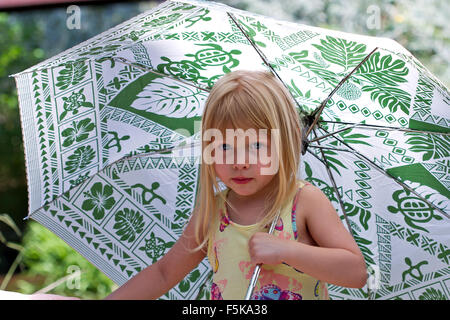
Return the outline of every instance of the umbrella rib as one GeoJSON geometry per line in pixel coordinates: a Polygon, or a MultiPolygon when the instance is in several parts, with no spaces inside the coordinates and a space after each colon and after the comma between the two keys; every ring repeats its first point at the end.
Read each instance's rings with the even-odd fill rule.
{"type": "MultiPolygon", "coordinates": [[[[314,138],[315,139],[310,140],[310,144],[312,142],[318,142],[318,141],[330,136],[332,136],[336,134],[347,130],[355,127],[359,124],[357,123],[356,123],[344,128],[337,131],[332,132],[322,136],[314,138]]],[[[320,125],[320,122],[319,123],[320,125]]]]}
{"type": "Polygon", "coordinates": [[[209,93],[211,91],[208,89],[198,85],[173,76],[155,71],[154,69],[143,66],[137,63],[132,62],[122,57],[112,57],[112,59],[128,65],[142,70],[143,71],[152,73],[158,75],[162,77],[166,77],[182,83],[196,88],[204,91],[209,93]]]}
{"type": "MultiPolygon", "coordinates": [[[[407,128],[395,127],[390,127],[386,126],[369,124],[348,122],[334,121],[320,120],[319,123],[323,123],[338,124],[350,125],[350,126],[346,128],[355,127],[364,127],[370,129],[379,129],[394,130],[419,133],[431,134],[446,135],[444,136],[450,135],[450,132],[438,132],[423,130],[419,130],[407,128]]],[[[333,133],[328,134],[332,136],[333,133]]],[[[317,138],[321,140],[322,137],[317,138]]]]}
{"type": "Polygon", "coordinates": [[[309,145],[309,147],[314,148],[316,148],[322,150],[327,150],[340,151],[353,153],[353,152],[346,149],[337,148],[321,146],[319,145],[309,145]]]}
{"type": "MultiPolygon", "coordinates": [[[[328,162],[322,149],[320,149],[321,154],[323,159],[323,162],[327,171],[328,175],[333,186],[333,190],[336,195],[342,211],[343,211],[344,217],[348,228],[354,239],[353,230],[350,224],[345,208],[338,190],[337,187],[334,177],[330,169],[328,162]]],[[[317,136],[316,130],[314,129],[313,131],[315,136],[317,136]]]]}
{"type": "Polygon", "coordinates": [[[375,47],[354,69],[341,80],[338,84],[321,104],[318,109],[317,109],[313,112],[311,116],[314,117],[314,120],[308,129],[306,135],[307,138],[311,132],[313,128],[317,123],[322,112],[327,104],[329,100],[334,94],[343,84],[363,63],[367,61],[370,56],[379,48],[375,47]]]}
{"type": "MultiPolygon", "coordinates": [[[[437,207],[432,203],[423,197],[413,189],[407,185],[396,178],[387,173],[384,169],[380,167],[374,162],[353,148],[348,144],[340,139],[336,137],[334,138],[337,140],[350,149],[350,150],[346,151],[349,152],[353,154],[359,158],[368,162],[376,169],[383,174],[388,177],[392,179],[398,184],[405,188],[415,195],[420,199],[428,204],[434,209],[441,213],[442,214],[446,217],[450,219],[450,215],[445,212],[441,209],[437,207]]],[[[326,133],[327,131],[328,130],[322,128],[326,133]]]]}
{"type": "MultiPolygon", "coordinates": [[[[147,156],[151,156],[155,154],[161,154],[165,152],[181,150],[190,147],[194,147],[200,145],[198,141],[187,145],[181,146],[177,146],[169,148],[165,148],[160,150],[156,150],[144,153],[142,153],[130,156],[125,156],[107,165],[97,172],[92,176],[88,178],[90,178],[104,171],[119,162],[147,156]]],[[[84,182],[84,181],[66,190],[61,194],[51,200],[27,215],[23,220],[28,220],[37,212],[54,201],[58,198],[63,194],[70,191],[78,186],[84,182]]]]}
{"type": "MultiPolygon", "coordinates": [[[[270,70],[286,88],[288,88],[287,86],[282,79],[274,69],[262,51],[258,48],[254,42],[248,35],[237,20],[232,13],[228,12],[226,13],[229,17],[234,23],[246,38],[247,40],[251,45],[263,61],[264,63],[270,70]]],[[[293,96],[290,89],[287,90],[291,96],[293,100],[301,111],[304,111],[300,104],[298,102],[293,96]]]]}

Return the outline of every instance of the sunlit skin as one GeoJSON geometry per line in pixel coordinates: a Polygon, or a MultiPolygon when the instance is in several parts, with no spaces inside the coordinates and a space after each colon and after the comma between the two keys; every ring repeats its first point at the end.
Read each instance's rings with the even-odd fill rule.
{"type": "MultiPolygon", "coordinates": [[[[262,174],[261,169],[270,167],[271,161],[278,160],[271,157],[273,153],[270,134],[265,134],[256,129],[256,136],[238,139],[238,137],[231,135],[231,137],[224,134],[223,140],[213,142],[216,146],[214,156],[218,156],[217,160],[214,164],[215,173],[230,190],[228,197],[229,201],[243,209],[247,212],[246,216],[239,218],[232,209],[228,207],[230,218],[236,222],[247,222],[247,224],[255,223],[265,214],[263,202],[269,192],[274,186],[276,173],[270,174],[262,174]],[[244,183],[235,180],[241,178],[249,178],[250,180],[244,183]],[[238,155],[246,157],[240,159],[238,155]],[[220,151],[223,153],[220,158],[220,151]]],[[[231,127],[226,127],[230,130],[236,130],[231,127]]],[[[241,128],[245,132],[249,128],[241,128]]]]}

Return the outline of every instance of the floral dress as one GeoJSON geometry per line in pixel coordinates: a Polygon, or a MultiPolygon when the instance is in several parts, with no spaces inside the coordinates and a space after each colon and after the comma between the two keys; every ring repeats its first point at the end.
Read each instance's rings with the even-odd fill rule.
{"type": "MultiPolygon", "coordinates": [[[[211,290],[211,299],[244,299],[254,269],[251,265],[248,249],[248,242],[250,238],[256,231],[256,224],[250,225],[240,225],[230,220],[225,204],[221,197],[217,197],[218,206],[215,224],[217,230],[208,241],[208,258],[214,272],[211,290]]],[[[327,284],[284,263],[277,265],[263,265],[256,285],[252,299],[259,300],[277,300],[328,299],[327,284]]],[[[280,217],[274,231],[274,235],[281,238],[296,241],[298,237],[295,218],[296,214],[296,205],[297,193],[294,198],[288,200],[282,208],[280,217]]],[[[297,184],[300,190],[307,183],[298,179],[297,184]]],[[[229,189],[221,191],[226,199],[229,189]]]]}

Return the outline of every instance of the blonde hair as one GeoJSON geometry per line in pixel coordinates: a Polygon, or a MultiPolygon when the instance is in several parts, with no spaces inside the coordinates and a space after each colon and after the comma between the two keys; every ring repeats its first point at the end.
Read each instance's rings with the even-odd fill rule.
{"type": "MultiPolygon", "coordinates": [[[[202,119],[202,133],[211,128],[223,129],[225,125],[231,123],[234,128],[248,127],[258,129],[278,129],[278,171],[273,178],[279,187],[272,190],[265,204],[267,215],[258,223],[258,230],[271,223],[277,212],[287,200],[296,193],[296,175],[300,160],[301,146],[301,130],[299,118],[292,98],[289,92],[285,87],[272,73],[261,71],[249,71],[239,70],[227,74],[218,80],[212,89],[207,99],[202,119]]],[[[196,202],[195,237],[199,245],[197,249],[204,247],[213,232],[213,214],[217,214],[214,189],[220,191],[213,164],[202,162],[200,168],[200,176],[196,202]]],[[[202,139],[202,152],[209,142],[202,139]]]]}

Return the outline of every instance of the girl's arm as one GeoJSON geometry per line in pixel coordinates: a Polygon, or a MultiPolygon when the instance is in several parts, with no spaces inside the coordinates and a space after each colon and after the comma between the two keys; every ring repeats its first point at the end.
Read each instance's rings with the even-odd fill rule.
{"type": "Polygon", "coordinates": [[[285,240],[263,233],[257,233],[251,239],[249,245],[252,262],[256,264],[259,263],[276,264],[284,262],[297,269],[311,276],[331,284],[348,287],[361,288],[365,285],[367,278],[365,262],[360,250],[353,238],[343,225],[331,203],[321,190],[313,186],[305,186],[299,194],[297,202],[297,223],[299,231],[302,218],[312,238],[319,246],[314,246],[295,241],[285,240]]]}
{"type": "Polygon", "coordinates": [[[193,269],[202,261],[206,254],[204,249],[195,251],[191,251],[198,246],[194,236],[194,219],[197,217],[194,215],[186,227],[182,235],[170,250],[159,260],[154,264],[150,265],[109,295],[104,299],[155,299],[163,295],[179,282],[193,269]]]}

